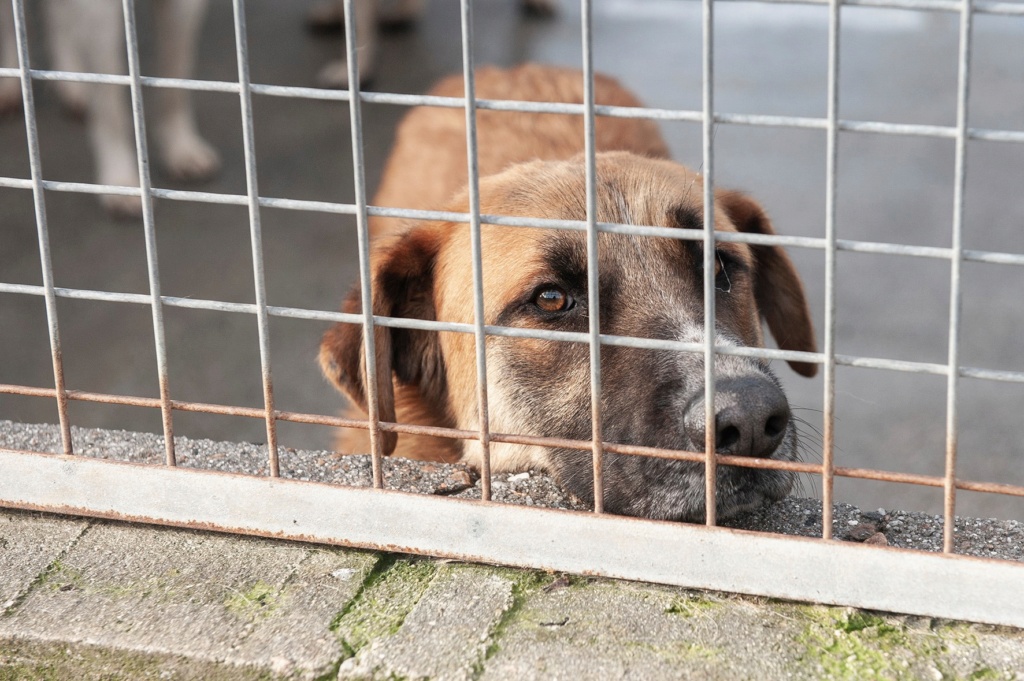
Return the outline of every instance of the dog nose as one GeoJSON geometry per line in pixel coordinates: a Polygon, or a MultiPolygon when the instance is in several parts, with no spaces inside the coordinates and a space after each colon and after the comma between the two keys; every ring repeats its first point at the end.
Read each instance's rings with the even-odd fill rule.
{"type": "MultiPolygon", "coordinates": [[[[767,458],[773,454],[784,438],[791,416],[789,405],[781,389],[764,377],[745,377],[737,379],[724,379],[716,383],[715,410],[716,438],[716,449],[717,453],[767,458]]],[[[691,402],[684,416],[684,427],[694,446],[700,449],[705,441],[705,400],[701,398],[691,402]]]]}

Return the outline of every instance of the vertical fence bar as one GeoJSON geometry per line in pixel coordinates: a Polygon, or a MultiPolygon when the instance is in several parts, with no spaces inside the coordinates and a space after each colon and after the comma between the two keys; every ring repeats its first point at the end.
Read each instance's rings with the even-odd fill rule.
{"type": "Polygon", "coordinates": [[[474,297],[474,327],[476,355],[478,412],[481,452],[481,491],[483,500],[491,499],[491,464],[486,360],[486,345],[483,288],[482,255],[479,189],[479,178],[473,47],[473,30],[472,1],[461,0],[461,7],[463,60],[466,106],[468,182],[474,297]]]}
{"type": "Polygon", "coordinates": [[[278,455],[275,408],[271,372],[267,308],[256,163],[246,24],[243,0],[233,0],[233,5],[242,123],[251,242],[262,377],[266,415],[267,443],[269,458],[270,475],[276,477],[280,474],[278,455]]]}
{"type": "Polygon", "coordinates": [[[18,55],[32,187],[47,318],[63,453],[71,456],[73,449],[68,413],[62,354],[54,288],[52,264],[38,137],[38,133],[32,82],[27,30],[23,0],[13,0],[15,35],[18,55]]]}
{"type": "Polygon", "coordinates": [[[585,158],[587,229],[588,312],[589,316],[591,404],[593,455],[594,513],[602,513],[604,509],[602,411],[601,364],[599,297],[599,234],[597,228],[597,201],[594,81],[592,19],[592,0],[581,0],[581,28],[583,53],[585,158]]]}
{"type": "Polygon", "coordinates": [[[822,434],[822,539],[832,539],[833,529],[835,386],[835,367],[836,297],[835,292],[836,266],[836,212],[838,124],[839,54],[841,0],[829,0],[828,71],[826,153],[825,280],[824,365],[823,427],[822,434]]]}
{"type": "Polygon", "coordinates": [[[961,304],[961,289],[962,239],[964,215],[964,197],[966,177],[967,131],[970,76],[970,48],[972,21],[972,0],[962,0],[959,41],[957,106],[957,133],[956,137],[954,206],[953,210],[951,274],[947,392],[946,450],[944,496],[944,519],[943,552],[952,553],[954,548],[956,481],[956,465],[958,441],[957,413],[958,409],[959,347],[961,304]]]}
{"type": "Polygon", "coordinates": [[[144,114],[143,97],[139,59],[137,26],[134,0],[122,0],[125,27],[132,109],[139,172],[150,294],[152,301],[152,315],[163,427],[166,465],[176,465],[173,431],[173,412],[170,401],[165,335],[156,241],[151,178],[144,114]]]}
{"type": "Polygon", "coordinates": [[[349,83],[349,102],[359,258],[359,266],[365,354],[365,384],[371,453],[373,482],[375,488],[383,488],[382,459],[382,436],[379,424],[378,386],[370,266],[370,256],[363,148],[360,89],[358,64],[356,24],[352,5],[354,0],[343,0],[346,42],[346,55],[349,83]]]}
{"type": "Polygon", "coordinates": [[[715,274],[716,258],[714,228],[713,146],[714,128],[713,99],[713,0],[702,0],[703,67],[702,78],[702,95],[703,105],[702,128],[703,156],[703,205],[704,225],[703,256],[705,331],[704,363],[705,367],[705,486],[706,524],[713,527],[717,523],[716,502],[717,464],[716,451],[716,424],[715,403],[716,391],[714,370],[715,362],[715,274]]]}

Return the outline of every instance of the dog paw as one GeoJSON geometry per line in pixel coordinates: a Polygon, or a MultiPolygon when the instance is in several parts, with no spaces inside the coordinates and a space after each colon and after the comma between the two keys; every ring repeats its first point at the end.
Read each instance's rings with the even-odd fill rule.
{"type": "Polygon", "coordinates": [[[100,201],[102,206],[111,216],[117,219],[132,220],[140,218],[143,212],[141,197],[134,196],[114,195],[100,195],[100,201]]]}
{"type": "Polygon", "coordinates": [[[557,4],[556,0],[521,0],[521,9],[524,14],[531,17],[548,18],[555,16],[557,13],[557,4]]]}
{"type": "MultiPolygon", "coordinates": [[[[342,60],[336,60],[329,63],[322,68],[317,76],[317,84],[321,87],[339,89],[344,89],[349,87],[348,68],[346,61],[342,60]]],[[[370,69],[364,62],[360,62],[359,67],[359,75],[360,85],[364,86],[370,81],[370,69]]]]}
{"type": "Polygon", "coordinates": [[[0,116],[15,115],[22,109],[22,101],[21,84],[19,80],[14,78],[4,78],[0,80],[0,116]]]}
{"type": "Polygon", "coordinates": [[[215,175],[220,167],[220,157],[216,150],[198,136],[182,139],[164,145],[163,153],[165,166],[168,173],[177,180],[184,181],[200,181],[208,179],[215,175]]]}

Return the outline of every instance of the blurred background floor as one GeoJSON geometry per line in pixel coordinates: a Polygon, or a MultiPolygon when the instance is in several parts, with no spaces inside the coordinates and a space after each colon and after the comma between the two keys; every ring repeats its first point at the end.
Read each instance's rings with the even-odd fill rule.
{"type": "MultiPolygon", "coordinates": [[[[950,125],[956,124],[957,15],[848,7],[842,10],[840,114],[843,119],[950,125]]],[[[838,229],[840,238],[946,247],[951,243],[955,153],[953,140],[841,133],[839,152],[838,229]]],[[[716,111],[822,117],[826,114],[827,12],[823,7],[720,3],[716,5],[716,111]]],[[[945,364],[948,344],[949,261],[840,252],[838,259],[837,352],[945,364]]],[[[945,377],[841,367],[837,371],[837,465],[942,475],[945,444],[945,377]]],[[[701,84],[700,5],[690,0],[597,0],[594,11],[595,67],[620,79],[653,107],[700,109],[701,84]]],[[[348,104],[254,96],[259,190],[262,196],[349,202],[353,200],[348,104]]],[[[749,191],[764,204],[781,234],[824,236],[825,132],[723,125],[716,132],[716,184],[749,191]]],[[[248,303],[254,299],[247,210],[241,207],[157,200],[155,214],[163,294],[248,303]]],[[[269,304],[335,310],[357,273],[355,221],[346,216],[266,209],[261,211],[269,304]]],[[[256,321],[253,316],[165,307],[172,398],[253,407],[262,405],[256,321]]],[[[158,396],[150,312],[148,306],[57,299],[68,388],[128,395],[158,396]]],[[[48,192],[47,206],[56,285],[106,291],[148,293],[142,222],[112,220],[93,196],[48,192]]],[[[959,474],[964,478],[1024,485],[1024,384],[961,380],[959,474]]],[[[1024,268],[968,263],[963,266],[962,365],[1024,372],[1024,268]]],[[[964,246],[973,249],[1024,253],[1024,144],[971,141],[969,145],[964,246]]],[[[970,126],[1024,130],[1024,17],[975,17],[970,126]]],[[[310,86],[318,69],[342,50],[341,37],[313,37],[303,29],[307,3],[249,0],[247,7],[252,82],[310,86]]],[[[476,0],[477,63],[511,65],[527,61],[580,66],[579,8],[564,0],[554,20],[524,19],[513,0],[476,0]]],[[[419,94],[446,73],[462,70],[458,2],[431,0],[422,21],[412,30],[382,35],[378,72],[370,90],[419,94]]],[[[282,410],[334,414],[342,400],[321,378],[314,357],[325,324],[271,317],[269,327],[276,406],[282,410]]],[[[0,383],[53,386],[44,303],[38,296],[0,294],[0,383]]],[[[92,161],[81,124],[64,116],[51,86],[35,83],[44,178],[92,182],[92,161]]],[[[41,284],[31,191],[0,188],[0,282],[41,284]]],[[[246,193],[238,98],[228,94],[196,93],[200,127],[223,155],[224,172],[203,191],[246,193]]],[[[837,479],[835,499],[865,506],[940,511],[941,489],[837,479]]],[[[237,79],[230,2],[212,0],[204,31],[196,77],[213,80],[237,79]]],[[[196,437],[263,442],[263,421],[176,412],[175,433],[196,437]]],[[[820,453],[822,381],[799,378],[780,363],[776,368],[802,420],[810,458],[820,453]]],[[[71,402],[74,425],[160,431],[157,410],[71,402]]],[[[402,106],[366,105],[364,117],[368,187],[375,188],[402,106]]],[[[15,117],[0,121],[0,176],[29,177],[24,121],[15,117]]],[[[824,254],[819,250],[793,249],[822,338],[824,254]]],[[[1024,519],[1024,500],[959,493],[959,514],[1024,519]]],[[[52,400],[0,394],[0,418],[54,423],[57,412],[52,400]]],[[[675,158],[696,168],[702,156],[699,124],[663,124],[675,158]]],[[[288,447],[329,448],[330,429],[281,422],[280,442],[288,447]]],[[[30,17],[37,65],[45,65],[39,16],[30,17]]],[[[143,51],[154,28],[140,2],[143,51]]],[[[154,186],[184,189],[156,170],[154,186]]],[[[817,494],[815,480],[805,480],[804,494],[817,494]]]]}

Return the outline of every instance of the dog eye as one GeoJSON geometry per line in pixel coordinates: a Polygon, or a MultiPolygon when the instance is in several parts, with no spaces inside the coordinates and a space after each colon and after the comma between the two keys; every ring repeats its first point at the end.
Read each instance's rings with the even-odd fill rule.
{"type": "Polygon", "coordinates": [[[545,286],[536,292],[533,299],[533,304],[543,311],[551,313],[567,311],[573,307],[575,303],[572,297],[559,287],[555,286],[545,286]]]}

